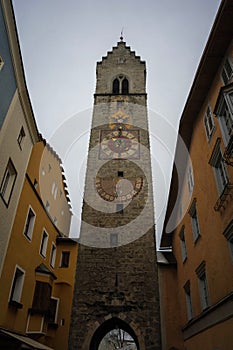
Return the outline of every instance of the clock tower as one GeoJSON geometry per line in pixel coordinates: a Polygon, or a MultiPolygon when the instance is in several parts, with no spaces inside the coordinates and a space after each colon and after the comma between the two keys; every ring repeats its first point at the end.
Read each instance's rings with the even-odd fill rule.
{"type": "Polygon", "coordinates": [[[124,43],[122,36],[120,42],[97,64],[96,75],[96,92],[94,96],[94,105],[83,203],[79,250],[70,329],[69,350],[95,350],[108,348],[102,344],[109,339],[109,334],[117,334],[118,330],[126,334],[125,339],[131,339],[136,350],[161,350],[160,333],[159,293],[157,269],[152,181],[146,97],[146,64],[124,43]]]}

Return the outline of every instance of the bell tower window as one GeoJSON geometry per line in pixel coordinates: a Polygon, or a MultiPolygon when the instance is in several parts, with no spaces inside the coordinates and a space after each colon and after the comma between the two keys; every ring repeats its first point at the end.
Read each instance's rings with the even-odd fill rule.
{"type": "Polygon", "coordinates": [[[118,76],[118,77],[113,80],[112,91],[113,94],[121,94],[125,95],[129,93],[129,84],[128,80],[125,76],[121,75],[118,76]]]}
{"type": "Polygon", "coordinates": [[[125,77],[122,82],[122,94],[128,94],[128,81],[125,77]]]}
{"type": "Polygon", "coordinates": [[[116,77],[116,79],[114,79],[113,84],[113,94],[119,94],[119,84],[120,86],[119,81],[116,77]]]}

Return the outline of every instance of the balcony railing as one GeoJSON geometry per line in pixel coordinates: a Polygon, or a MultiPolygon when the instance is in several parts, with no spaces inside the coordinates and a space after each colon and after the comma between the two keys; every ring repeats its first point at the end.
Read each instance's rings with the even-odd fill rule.
{"type": "Polygon", "coordinates": [[[227,183],[222,193],[218,199],[214,207],[215,212],[216,211],[219,211],[221,209],[225,209],[226,206],[229,201],[231,200],[233,192],[233,184],[229,182],[230,183],[227,183]]]}

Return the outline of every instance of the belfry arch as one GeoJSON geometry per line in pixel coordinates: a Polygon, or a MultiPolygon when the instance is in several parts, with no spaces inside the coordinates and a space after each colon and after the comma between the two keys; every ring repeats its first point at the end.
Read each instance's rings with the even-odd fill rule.
{"type": "Polygon", "coordinates": [[[111,319],[107,320],[100,325],[95,332],[91,340],[89,350],[99,350],[99,347],[101,342],[106,335],[111,331],[115,329],[120,329],[124,331],[129,334],[134,341],[134,342],[136,346],[137,350],[140,350],[139,345],[139,343],[136,335],[134,331],[129,324],[119,318],[115,317],[111,318],[111,319]]]}
{"type": "Polygon", "coordinates": [[[119,76],[114,77],[113,81],[112,82],[112,93],[117,95],[121,94],[123,95],[127,95],[129,92],[129,78],[122,74],[117,75],[119,76]]]}

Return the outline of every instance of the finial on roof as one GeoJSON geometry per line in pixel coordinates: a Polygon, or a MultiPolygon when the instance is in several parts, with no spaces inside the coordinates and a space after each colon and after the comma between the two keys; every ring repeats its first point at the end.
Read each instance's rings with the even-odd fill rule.
{"type": "Polygon", "coordinates": [[[120,39],[122,43],[123,40],[123,29],[122,27],[120,39]]]}

